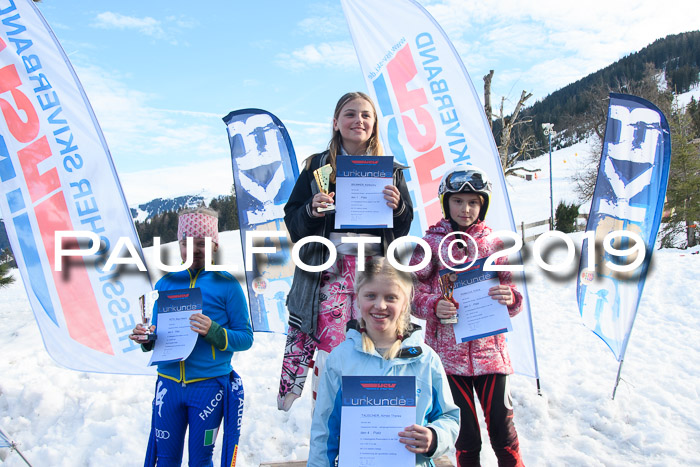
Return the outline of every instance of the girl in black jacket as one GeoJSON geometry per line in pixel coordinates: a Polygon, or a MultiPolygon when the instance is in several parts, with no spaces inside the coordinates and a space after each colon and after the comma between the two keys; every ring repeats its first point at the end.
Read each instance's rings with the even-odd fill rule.
{"type": "MultiPolygon", "coordinates": [[[[328,353],[345,338],[345,324],[354,316],[353,293],[357,249],[356,245],[340,244],[341,236],[373,236],[382,238],[381,244],[367,244],[365,256],[383,256],[390,242],[408,233],[413,216],[413,208],[402,172],[403,166],[394,163],[393,185],[387,185],[383,191],[388,206],[393,209],[393,228],[353,230],[335,230],[335,211],[318,211],[334,202],[336,158],[340,154],[357,155],[384,155],[379,139],[376,109],[369,96],[360,92],[351,92],[341,97],[336,106],[333,121],[333,136],[326,151],[308,158],[285,207],[285,222],[293,242],[312,235],[325,237],[335,245],[338,253],[336,262],[327,270],[320,272],[308,272],[296,267],[292,286],[287,299],[287,307],[290,313],[289,326],[278,399],[278,408],[286,411],[301,394],[309,368],[314,366],[314,387],[328,353]],[[320,193],[313,171],[327,164],[333,168],[328,193],[320,193]],[[317,349],[316,361],[312,360],[317,349]]],[[[324,245],[313,242],[301,247],[300,258],[306,265],[321,265],[328,259],[329,251],[324,245]]]]}

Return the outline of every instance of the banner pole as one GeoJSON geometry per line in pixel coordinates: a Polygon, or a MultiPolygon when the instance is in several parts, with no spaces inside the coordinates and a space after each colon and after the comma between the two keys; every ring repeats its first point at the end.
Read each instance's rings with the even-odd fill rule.
{"type": "Polygon", "coordinates": [[[614,389],[612,395],[612,400],[616,399],[615,398],[617,388],[621,378],[620,375],[621,375],[621,371],[624,360],[625,359],[621,359],[620,362],[618,370],[615,384],[614,389]]]}
{"type": "Polygon", "coordinates": [[[16,451],[17,453],[22,459],[29,467],[33,467],[32,466],[29,462],[19,450],[16,446],[14,442],[12,445],[12,450],[16,451]]]}
{"type": "Polygon", "coordinates": [[[541,389],[540,380],[541,379],[537,378],[536,379],[537,392],[538,396],[542,396],[541,389]]]}

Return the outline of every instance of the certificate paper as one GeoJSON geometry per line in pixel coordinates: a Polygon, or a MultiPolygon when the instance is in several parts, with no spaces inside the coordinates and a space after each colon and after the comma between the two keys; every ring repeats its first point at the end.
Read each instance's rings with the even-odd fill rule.
{"type": "Polygon", "coordinates": [[[416,422],[416,400],[415,377],[411,376],[342,376],[342,403],[339,460],[339,467],[361,466],[366,467],[415,467],[415,455],[406,449],[405,445],[399,442],[398,433],[416,422]]]}
{"type": "Polygon", "coordinates": [[[159,297],[156,303],[157,311],[157,321],[156,332],[157,336],[149,365],[153,365],[159,363],[181,361],[187,358],[194,348],[198,335],[190,327],[190,315],[202,312],[202,296],[199,288],[159,291],[159,297]]]}
{"type": "Polygon", "coordinates": [[[393,228],[393,211],[387,204],[383,192],[385,186],[393,184],[393,156],[357,156],[339,155],[336,161],[337,172],[336,179],[336,206],[335,229],[393,228]]]}
{"type": "Polygon", "coordinates": [[[459,305],[457,312],[458,322],[454,326],[455,337],[457,342],[465,342],[505,332],[511,331],[512,327],[509,314],[506,306],[499,303],[488,295],[488,290],[492,287],[500,284],[496,271],[484,271],[483,267],[486,257],[476,261],[472,267],[466,271],[459,273],[447,269],[440,271],[440,276],[447,274],[456,274],[456,280],[454,287],[453,297],[459,305]]]}

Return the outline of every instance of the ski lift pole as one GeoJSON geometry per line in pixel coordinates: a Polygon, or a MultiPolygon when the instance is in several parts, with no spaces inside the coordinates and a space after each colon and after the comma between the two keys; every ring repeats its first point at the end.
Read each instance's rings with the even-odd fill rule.
{"type": "Polygon", "coordinates": [[[620,381],[621,377],[621,371],[624,360],[625,359],[621,359],[620,362],[618,370],[615,384],[614,389],[612,395],[612,400],[614,400],[615,399],[616,391],[620,381]]]}

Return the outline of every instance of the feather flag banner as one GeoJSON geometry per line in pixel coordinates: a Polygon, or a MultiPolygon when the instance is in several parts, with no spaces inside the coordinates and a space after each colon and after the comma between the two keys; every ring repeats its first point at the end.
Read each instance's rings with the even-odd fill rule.
{"type": "Polygon", "coordinates": [[[59,363],[74,370],[113,373],[149,373],[140,346],[127,337],[140,320],[138,297],[152,289],[147,273],[122,274],[102,268],[120,238],[126,238],[133,245],[140,245],[108,148],[91,107],[74,71],[60,45],[32,1],[18,0],[0,6],[0,193],[0,209],[25,287],[47,351],[59,363]],[[99,236],[101,244],[96,254],[86,257],[75,256],[64,262],[60,254],[69,243],[55,240],[57,231],[87,231],[99,236]]]}
{"type": "Polygon", "coordinates": [[[232,158],[234,180],[243,250],[246,266],[246,278],[253,331],[286,333],[288,317],[285,301],[291,286],[294,270],[288,238],[268,236],[264,245],[257,245],[253,240],[255,234],[270,235],[287,232],[284,220],[284,208],[298,176],[298,168],[293,145],[285,127],[277,117],[267,111],[256,109],[244,109],[229,113],[224,119],[228,132],[232,158]],[[259,252],[265,248],[274,248],[274,253],[259,252]],[[251,254],[256,247],[260,249],[256,255],[251,254]]]}
{"type": "MultiPolygon", "coordinates": [[[[377,104],[380,123],[380,135],[386,151],[400,163],[410,167],[404,172],[416,211],[410,235],[421,237],[428,227],[440,219],[441,211],[438,195],[438,185],[447,168],[458,163],[475,165],[485,171],[493,182],[494,190],[486,221],[495,230],[516,231],[499,156],[483,109],[465,66],[442,28],[422,6],[411,0],[387,0],[371,3],[359,0],[341,0],[362,71],[370,93],[377,104]]],[[[523,296],[523,309],[513,320],[513,332],[506,334],[515,371],[536,378],[538,374],[527,287],[522,276],[519,288],[523,296]]]]}
{"type": "Polygon", "coordinates": [[[623,359],[640,300],[661,220],[670,167],[671,145],[669,126],[663,113],[651,103],[638,97],[611,93],[602,154],[578,270],[577,297],[583,323],[606,343],[619,362],[623,359]],[[635,234],[642,243],[638,243],[629,238],[629,234],[635,234]]]}

